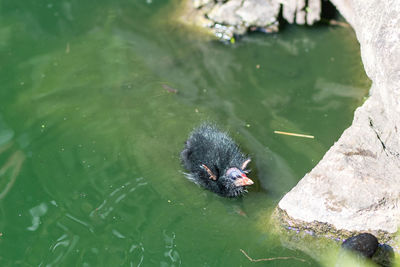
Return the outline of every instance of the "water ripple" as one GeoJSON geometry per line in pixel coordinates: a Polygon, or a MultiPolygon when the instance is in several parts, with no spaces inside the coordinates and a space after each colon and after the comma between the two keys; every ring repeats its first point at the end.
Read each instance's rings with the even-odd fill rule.
{"type": "Polygon", "coordinates": [[[136,183],[132,183],[131,181],[127,182],[110,193],[108,197],[96,208],[90,212],[89,216],[92,217],[96,215],[97,214],[100,218],[105,219],[109,216],[109,215],[114,209],[114,204],[118,204],[120,202],[128,196],[128,194],[133,192],[138,188],[144,186],[145,186],[149,183],[145,182],[141,182],[145,179],[142,177],[140,177],[135,179],[136,183]]]}
{"type": "Polygon", "coordinates": [[[66,216],[67,217],[76,222],[84,226],[91,232],[93,233],[94,232],[93,227],[89,224],[75,217],[70,214],[67,213],[66,216]]]}
{"type": "Polygon", "coordinates": [[[28,227],[27,226],[27,230],[32,231],[36,231],[39,227],[40,221],[40,217],[41,217],[47,213],[48,208],[46,203],[42,203],[30,209],[29,212],[31,214],[32,218],[32,225],[28,227]]]}
{"type": "Polygon", "coordinates": [[[142,243],[138,243],[140,244],[134,244],[130,247],[129,252],[130,254],[134,254],[134,258],[138,253],[139,259],[137,263],[133,262],[135,261],[130,261],[130,266],[134,266],[138,267],[141,266],[142,263],[144,259],[144,251],[145,251],[144,247],[142,243]]]}
{"type": "Polygon", "coordinates": [[[172,263],[170,264],[169,264],[165,262],[161,262],[161,265],[172,266],[181,266],[181,259],[179,254],[177,250],[176,249],[175,240],[176,236],[175,232],[172,232],[169,236],[166,231],[164,229],[163,233],[165,245],[166,251],[165,249],[164,256],[172,263]]]}

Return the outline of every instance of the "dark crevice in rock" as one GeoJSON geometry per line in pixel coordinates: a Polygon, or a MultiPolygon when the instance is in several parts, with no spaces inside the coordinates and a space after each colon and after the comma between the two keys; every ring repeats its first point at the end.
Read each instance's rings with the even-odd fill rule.
{"type": "Polygon", "coordinates": [[[388,156],[388,154],[386,150],[386,146],[384,142],[382,140],[379,134],[375,128],[371,117],[369,117],[369,123],[371,128],[372,128],[381,144],[383,149],[388,156]]]}
{"type": "Polygon", "coordinates": [[[344,152],[343,154],[347,156],[359,156],[375,158],[375,159],[377,158],[375,154],[372,151],[368,150],[360,149],[358,149],[355,151],[344,152]]]}
{"type": "Polygon", "coordinates": [[[326,0],[322,0],[321,5],[322,3],[321,10],[321,20],[328,20],[335,19],[338,15],[339,14],[336,8],[330,1],[326,0]]]}
{"type": "Polygon", "coordinates": [[[387,204],[388,200],[387,198],[383,197],[383,198],[377,201],[377,202],[362,210],[361,212],[370,211],[378,210],[380,207],[384,207],[387,204]]]}
{"type": "Polygon", "coordinates": [[[283,15],[283,5],[280,5],[279,12],[277,18],[278,29],[279,31],[284,29],[285,27],[288,23],[284,18],[283,15]]]}
{"type": "Polygon", "coordinates": [[[386,155],[390,155],[389,154],[393,156],[398,157],[400,156],[400,153],[390,150],[382,139],[380,134],[378,132],[376,128],[375,128],[371,117],[369,117],[370,126],[374,131],[377,137],[381,144],[384,151],[385,151],[386,155]]]}

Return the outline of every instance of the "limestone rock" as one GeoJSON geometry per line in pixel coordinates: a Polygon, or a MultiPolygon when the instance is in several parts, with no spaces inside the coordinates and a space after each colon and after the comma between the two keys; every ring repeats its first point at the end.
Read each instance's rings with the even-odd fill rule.
{"type": "Polygon", "coordinates": [[[297,0],[296,7],[296,12],[295,17],[296,15],[296,24],[303,25],[305,24],[306,20],[306,14],[305,10],[306,6],[305,0],[297,0]]]}
{"type": "Polygon", "coordinates": [[[321,0],[310,0],[308,1],[307,14],[307,23],[308,25],[312,25],[316,22],[320,21],[321,17],[321,11],[322,9],[321,4],[321,0]]]}
{"type": "Polygon", "coordinates": [[[282,14],[284,19],[290,23],[296,22],[296,24],[303,25],[307,23],[308,25],[312,25],[320,20],[321,8],[321,0],[309,0],[306,5],[306,0],[281,0],[282,7],[283,11],[282,14]]]}
{"type": "Polygon", "coordinates": [[[244,24],[248,26],[252,26],[265,27],[274,23],[277,21],[277,17],[279,13],[280,8],[280,4],[278,2],[270,0],[245,0],[242,6],[238,9],[236,13],[240,16],[244,24]]]}
{"type": "MultiPolygon", "coordinates": [[[[207,15],[208,18],[215,23],[215,32],[217,36],[223,39],[229,39],[235,34],[243,34],[247,31],[249,27],[256,27],[267,28],[270,26],[274,26],[277,22],[277,18],[279,14],[280,6],[279,2],[272,0],[232,0],[222,3],[217,3],[211,11],[207,15]]],[[[271,31],[275,31],[275,27],[270,29],[271,31]]]]}
{"type": "Polygon", "coordinates": [[[215,5],[213,9],[207,14],[208,18],[215,22],[216,23],[226,25],[237,25],[241,24],[242,20],[237,14],[236,12],[241,6],[242,0],[232,0],[225,3],[215,5]]]}
{"type": "Polygon", "coordinates": [[[194,8],[196,8],[197,9],[210,4],[213,4],[214,1],[212,0],[193,0],[193,4],[194,8]]]}
{"type": "Polygon", "coordinates": [[[362,58],[367,74],[373,82],[369,99],[362,106],[356,110],[352,126],[345,131],[337,142],[329,150],[324,157],[313,170],[302,179],[278,204],[278,208],[287,214],[287,221],[292,220],[312,225],[325,224],[331,225],[333,230],[354,231],[370,231],[379,235],[385,234],[392,235],[397,231],[400,221],[400,134],[398,130],[400,126],[400,26],[400,1],[348,0],[331,0],[354,28],[361,47],[362,58]]]}
{"type": "Polygon", "coordinates": [[[400,167],[397,157],[386,150],[381,142],[374,121],[383,119],[387,122],[387,118],[377,118],[370,113],[379,114],[383,113],[382,106],[370,98],[363,106],[357,110],[355,119],[352,126],[344,132],[339,140],[326,154],[319,164],[308,174],[280,201],[279,207],[287,212],[290,217],[306,222],[315,221],[332,224],[335,228],[353,231],[376,231],[381,230],[392,233],[396,232],[400,219],[400,211],[398,207],[400,194],[400,182],[394,183],[400,172],[400,167]]]}
{"type": "Polygon", "coordinates": [[[308,7],[305,0],[207,0],[189,0],[188,8],[182,18],[186,24],[188,19],[193,21],[194,24],[211,28],[215,35],[219,38],[229,40],[235,35],[241,35],[249,31],[276,32],[279,30],[278,16],[282,5],[283,9],[283,16],[289,23],[306,24],[311,25],[320,19],[321,7],[321,0],[308,0],[308,7]]]}
{"type": "Polygon", "coordinates": [[[283,17],[288,23],[293,24],[296,13],[296,6],[297,0],[281,0],[283,12],[282,10],[283,17]]]}

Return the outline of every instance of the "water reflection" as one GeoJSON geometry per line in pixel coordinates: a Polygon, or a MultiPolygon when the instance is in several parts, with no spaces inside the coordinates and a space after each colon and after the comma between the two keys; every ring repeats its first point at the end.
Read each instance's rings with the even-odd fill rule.
{"type": "Polygon", "coordinates": [[[101,204],[90,213],[90,217],[98,216],[103,219],[106,219],[114,209],[114,206],[119,204],[118,203],[125,198],[131,193],[135,191],[138,187],[145,186],[147,185],[147,182],[145,182],[143,177],[140,177],[135,179],[135,183],[130,182],[130,181],[121,186],[116,188],[115,190],[110,193],[108,198],[104,200],[101,204]]]}
{"type": "Polygon", "coordinates": [[[15,145],[13,140],[14,136],[14,132],[11,128],[10,129],[2,118],[0,113],[0,158],[5,160],[4,162],[0,161],[0,200],[6,197],[9,192],[12,188],[21,170],[22,165],[25,159],[25,156],[23,152],[17,148],[16,149],[17,145],[15,145]]]}
{"type": "Polygon", "coordinates": [[[133,244],[129,250],[130,253],[134,255],[135,256],[132,256],[133,261],[130,261],[130,266],[142,266],[143,261],[144,257],[144,248],[142,243],[137,244],[139,245],[133,244]]]}
{"type": "Polygon", "coordinates": [[[27,228],[27,230],[31,231],[35,231],[38,229],[40,222],[40,217],[44,216],[47,212],[48,209],[46,204],[45,203],[41,203],[41,204],[37,206],[30,209],[29,212],[31,214],[32,218],[32,225],[27,228]]]}
{"type": "Polygon", "coordinates": [[[164,261],[160,262],[161,267],[162,266],[181,266],[181,260],[175,244],[174,245],[175,241],[176,235],[173,231],[169,236],[165,230],[163,232],[166,252],[165,250],[164,255],[168,260],[167,262],[164,261]]]}

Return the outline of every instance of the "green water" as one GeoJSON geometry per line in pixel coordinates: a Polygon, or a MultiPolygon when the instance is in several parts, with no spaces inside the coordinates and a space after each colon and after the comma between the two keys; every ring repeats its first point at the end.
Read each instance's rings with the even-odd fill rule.
{"type": "Polygon", "coordinates": [[[308,263],[290,260],[273,261],[270,266],[318,266],[315,261],[302,252],[286,248],[266,224],[269,215],[281,197],[309,172],[351,123],[353,112],[361,104],[370,87],[361,65],[358,45],[351,29],[319,27],[286,27],[283,33],[275,35],[250,35],[231,45],[203,39],[171,20],[171,4],[161,0],[143,1],[13,1],[0,1],[0,262],[3,266],[254,266],[239,250],[244,249],[252,258],[291,256],[306,259],[308,263]],[[229,132],[247,154],[253,156],[251,177],[257,182],[243,199],[224,199],[202,189],[185,179],[179,160],[179,154],[190,131],[204,120],[213,121],[229,132]],[[274,130],[312,134],[316,139],[306,139],[273,134],[274,130]],[[164,89],[163,85],[178,89],[176,94],[164,89]]]}

